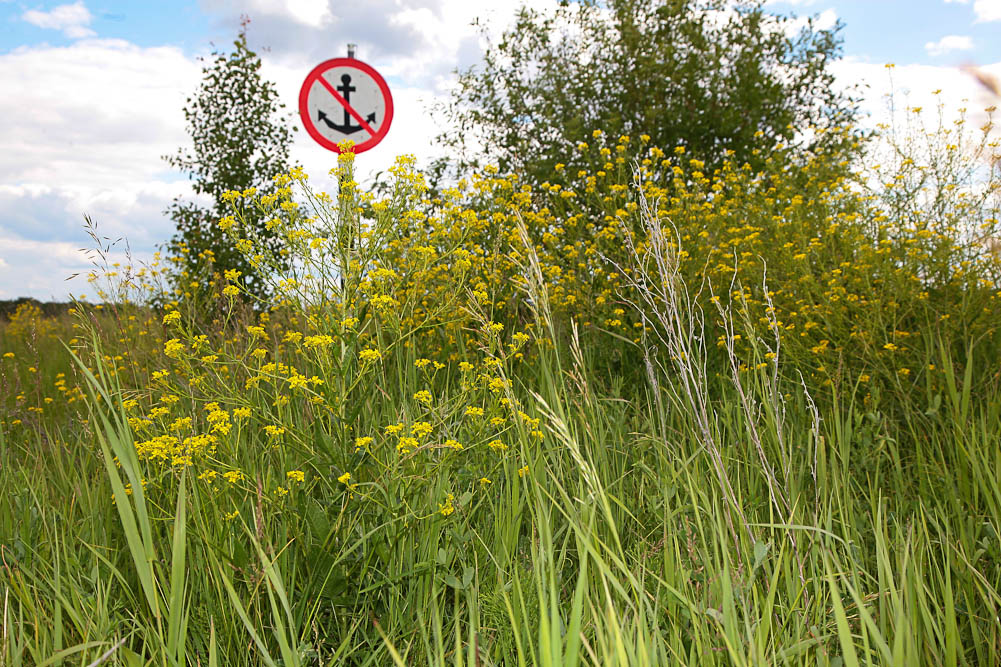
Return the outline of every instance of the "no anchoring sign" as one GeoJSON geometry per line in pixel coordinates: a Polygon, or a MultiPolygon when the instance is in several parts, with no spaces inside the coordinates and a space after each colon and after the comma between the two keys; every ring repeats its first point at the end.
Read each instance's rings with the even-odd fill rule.
{"type": "Polygon", "coordinates": [[[351,57],[328,60],[315,67],[306,78],[301,88],[299,98],[299,112],[307,132],[323,147],[339,153],[338,143],[350,139],[356,143],[352,150],[356,154],[372,148],[382,140],[390,128],[393,116],[393,102],[388,86],[382,76],[370,66],[351,57]]]}

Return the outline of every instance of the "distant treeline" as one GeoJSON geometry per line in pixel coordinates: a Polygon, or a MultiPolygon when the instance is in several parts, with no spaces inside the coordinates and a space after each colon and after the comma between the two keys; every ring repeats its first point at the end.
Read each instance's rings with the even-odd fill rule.
{"type": "Polygon", "coordinates": [[[19,306],[24,303],[30,303],[39,308],[43,315],[47,317],[55,317],[65,313],[74,305],[70,302],[41,302],[36,299],[28,297],[20,297],[20,298],[9,300],[0,300],[0,321],[7,321],[16,311],[19,306]]]}

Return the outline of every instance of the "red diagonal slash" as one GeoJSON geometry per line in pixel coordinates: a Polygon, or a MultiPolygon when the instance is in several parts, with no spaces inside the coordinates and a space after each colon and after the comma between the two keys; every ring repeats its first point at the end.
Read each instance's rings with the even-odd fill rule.
{"type": "Polygon", "coordinates": [[[316,78],[334,98],[340,104],[346,109],[349,113],[360,125],[364,129],[373,137],[376,132],[366,121],[326,79],[321,75],[316,78]]]}

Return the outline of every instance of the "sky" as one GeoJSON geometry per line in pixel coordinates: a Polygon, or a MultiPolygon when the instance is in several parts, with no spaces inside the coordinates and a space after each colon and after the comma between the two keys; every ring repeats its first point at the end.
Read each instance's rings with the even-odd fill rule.
{"type": "MultiPolygon", "coordinates": [[[[120,241],[110,258],[125,261],[125,242],[134,261],[148,261],[157,246],[170,238],[174,228],[163,212],[176,197],[192,199],[190,181],[161,158],[188,144],[183,115],[184,100],[196,91],[201,79],[201,57],[231,46],[243,14],[251,17],[247,38],[263,59],[262,75],[275,83],[281,98],[290,110],[297,108],[298,90],[311,68],[325,60],[346,55],[346,43],[358,43],[357,57],[377,69],[390,85],[396,110],[391,129],[381,144],[357,157],[360,174],[384,170],[400,154],[413,154],[426,161],[442,153],[433,141],[442,129],[433,104],[447,99],[457,71],[478,63],[486,43],[475,21],[495,36],[508,25],[523,0],[375,0],[353,3],[324,0],[177,0],[170,2],[0,0],[0,300],[30,295],[41,300],[65,300],[69,294],[93,296],[84,277],[68,278],[92,268],[84,250],[94,246],[83,224],[87,214],[102,237],[120,241]]],[[[941,98],[977,112],[987,104],[977,84],[958,67],[971,62],[1001,77],[1001,0],[768,0],[768,11],[812,19],[822,28],[842,21],[843,57],[831,65],[839,86],[859,86],[868,123],[874,124],[887,113],[885,95],[891,88],[912,106],[935,107],[932,90],[942,89],[941,98]]],[[[302,165],[321,190],[337,157],[299,130],[291,158],[302,165]]],[[[552,9],[558,0],[532,0],[534,9],[552,9]]]]}

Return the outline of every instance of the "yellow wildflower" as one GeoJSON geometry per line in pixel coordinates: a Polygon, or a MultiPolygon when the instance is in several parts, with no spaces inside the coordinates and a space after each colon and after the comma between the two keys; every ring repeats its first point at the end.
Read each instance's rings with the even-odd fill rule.
{"type": "Polygon", "coordinates": [[[366,348],[359,353],[360,359],[365,362],[373,362],[381,359],[382,355],[380,351],[370,348],[366,348]]]}
{"type": "Polygon", "coordinates": [[[453,504],[454,498],[454,494],[448,493],[444,503],[439,503],[439,513],[443,516],[448,516],[454,513],[455,509],[453,504]]]}
{"type": "Polygon", "coordinates": [[[417,438],[413,437],[404,436],[399,438],[397,446],[397,451],[401,454],[408,454],[419,445],[417,438]]]}
{"type": "Polygon", "coordinates": [[[185,345],[175,338],[167,341],[164,346],[164,354],[169,357],[178,357],[185,349],[185,345]]]}

